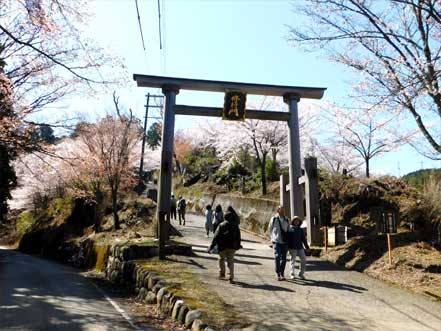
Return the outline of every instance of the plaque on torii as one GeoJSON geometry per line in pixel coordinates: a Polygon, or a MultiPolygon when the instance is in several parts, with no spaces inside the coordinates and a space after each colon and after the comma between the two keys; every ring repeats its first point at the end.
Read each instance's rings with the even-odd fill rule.
{"type": "Polygon", "coordinates": [[[245,121],[246,103],[246,94],[240,91],[229,91],[225,93],[223,113],[221,117],[225,120],[238,121],[245,121]]]}

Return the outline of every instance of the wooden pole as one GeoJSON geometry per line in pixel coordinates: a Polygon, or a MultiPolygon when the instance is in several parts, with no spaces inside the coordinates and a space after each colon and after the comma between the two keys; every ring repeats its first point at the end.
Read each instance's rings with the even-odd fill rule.
{"type": "Polygon", "coordinates": [[[391,237],[390,233],[387,233],[387,237],[388,251],[389,260],[389,264],[392,265],[392,248],[391,237]]]}

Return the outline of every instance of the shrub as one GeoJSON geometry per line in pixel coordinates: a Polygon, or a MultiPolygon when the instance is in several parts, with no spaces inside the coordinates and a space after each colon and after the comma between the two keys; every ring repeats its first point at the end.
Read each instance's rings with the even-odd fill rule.
{"type": "Polygon", "coordinates": [[[432,223],[437,223],[441,222],[441,181],[431,177],[424,186],[422,196],[420,207],[424,212],[426,219],[432,223]]]}
{"type": "Polygon", "coordinates": [[[27,230],[31,228],[35,221],[33,216],[31,212],[29,211],[24,211],[17,217],[16,224],[16,228],[17,232],[21,235],[24,235],[27,231],[27,230]]]}
{"type": "Polygon", "coordinates": [[[276,161],[272,159],[267,159],[266,162],[265,169],[268,182],[269,181],[275,181],[279,180],[279,175],[278,166],[276,161]]]}

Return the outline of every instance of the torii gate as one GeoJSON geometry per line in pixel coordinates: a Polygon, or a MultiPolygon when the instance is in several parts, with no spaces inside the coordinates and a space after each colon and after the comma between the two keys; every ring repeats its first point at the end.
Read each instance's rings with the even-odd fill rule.
{"type": "MultiPolygon", "coordinates": [[[[273,96],[279,96],[284,98],[284,102],[289,105],[289,112],[264,111],[260,110],[246,110],[246,118],[251,119],[281,121],[286,121],[288,125],[289,155],[289,196],[291,217],[298,215],[303,218],[304,214],[302,188],[298,181],[302,175],[301,170],[300,142],[299,131],[298,103],[301,98],[321,99],[326,89],[322,88],[287,86],[242,83],[191,79],[190,79],[134,74],[133,77],[139,87],[161,88],[165,98],[165,107],[162,134],[162,139],[160,173],[159,190],[157,213],[159,229],[159,258],[164,259],[166,255],[165,250],[165,243],[168,237],[168,233],[170,209],[170,201],[172,185],[172,169],[175,115],[187,115],[221,117],[223,112],[222,108],[176,105],[176,96],[180,90],[193,90],[225,93],[235,91],[246,94],[273,96]]],[[[313,224],[307,224],[309,232],[313,224]]]]}

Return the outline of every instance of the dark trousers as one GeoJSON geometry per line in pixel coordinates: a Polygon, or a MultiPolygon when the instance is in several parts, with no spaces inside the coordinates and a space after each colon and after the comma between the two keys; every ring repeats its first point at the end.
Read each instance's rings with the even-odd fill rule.
{"type": "Polygon", "coordinates": [[[183,225],[185,225],[185,209],[182,209],[178,210],[179,225],[180,224],[181,226],[181,221],[183,221],[183,225]]]}
{"type": "Polygon", "coordinates": [[[288,245],[286,244],[277,243],[273,243],[274,252],[275,256],[275,268],[276,274],[280,276],[284,276],[284,272],[285,270],[287,253],[288,249],[288,245]]]}
{"type": "Polygon", "coordinates": [[[175,220],[177,219],[176,208],[177,207],[171,207],[171,216],[170,218],[175,220]]]}

